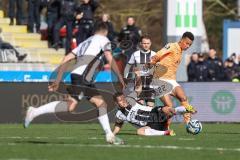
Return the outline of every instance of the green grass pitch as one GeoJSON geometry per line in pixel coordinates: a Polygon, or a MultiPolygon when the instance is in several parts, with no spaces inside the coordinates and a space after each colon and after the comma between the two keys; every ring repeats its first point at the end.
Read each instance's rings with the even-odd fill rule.
{"type": "Polygon", "coordinates": [[[240,159],[240,124],[203,124],[203,131],[198,135],[190,135],[186,133],[185,128],[183,124],[173,124],[172,127],[175,131],[177,135],[174,137],[165,136],[159,137],[145,137],[135,135],[136,131],[132,126],[128,125],[124,126],[122,132],[118,135],[125,140],[125,145],[115,146],[109,145],[105,143],[104,135],[99,124],[33,124],[27,129],[23,129],[21,125],[15,124],[2,124],[0,127],[0,159],[23,160],[33,159],[38,160],[47,160],[51,159],[62,160],[77,159],[88,160],[92,159],[107,160],[142,160],[140,159],[153,160],[160,159],[167,160],[221,160],[236,160],[240,159]]]}

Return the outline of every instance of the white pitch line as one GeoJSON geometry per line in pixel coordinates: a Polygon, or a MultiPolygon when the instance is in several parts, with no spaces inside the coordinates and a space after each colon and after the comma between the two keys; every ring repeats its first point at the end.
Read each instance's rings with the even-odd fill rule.
{"type": "Polygon", "coordinates": [[[192,141],[196,139],[192,138],[178,138],[178,140],[185,141],[192,141]]]}
{"type": "MultiPolygon", "coordinates": [[[[200,151],[206,150],[211,151],[229,151],[240,152],[240,148],[225,148],[219,147],[215,148],[205,147],[196,147],[176,146],[170,145],[166,146],[162,145],[119,145],[101,144],[35,144],[33,145],[46,146],[52,146],[69,147],[92,147],[96,148],[100,147],[107,148],[129,148],[146,149],[162,149],[179,150],[183,150],[200,151]]],[[[0,145],[4,146],[8,145],[11,146],[15,146],[20,145],[22,144],[16,143],[11,143],[3,144],[5,143],[0,143],[0,145]]]]}
{"type": "MultiPolygon", "coordinates": [[[[32,159],[26,158],[10,158],[6,159],[3,160],[32,160],[32,159]]],[[[35,160],[48,160],[46,159],[34,159],[35,160]]],[[[0,160],[2,160],[1,158],[0,160]]]]}
{"type": "Polygon", "coordinates": [[[77,137],[22,137],[18,136],[14,137],[15,136],[11,137],[0,137],[0,139],[55,139],[53,138],[58,139],[77,139],[77,137]]]}

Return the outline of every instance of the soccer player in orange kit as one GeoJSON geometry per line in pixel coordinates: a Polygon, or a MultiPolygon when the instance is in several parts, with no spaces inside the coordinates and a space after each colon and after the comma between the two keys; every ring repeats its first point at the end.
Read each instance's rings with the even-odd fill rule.
{"type": "MultiPolygon", "coordinates": [[[[155,66],[155,67],[153,75],[154,79],[158,79],[165,82],[170,83],[173,87],[171,93],[165,95],[159,98],[164,104],[166,106],[173,107],[173,104],[170,95],[171,95],[177,98],[181,103],[181,105],[185,107],[190,113],[185,113],[184,116],[184,122],[187,123],[189,122],[191,118],[191,114],[197,113],[196,112],[196,111],[188,102],[187,97],[183,89],[176,81],[176,73],[179,65],[182,59],[182,57],[183,51],[187,50],[192,44],[194,40],[194,35],[190,32],[185,32],[179,42],[172,43],[168,43],[166,46],[156,53],[156,55],[151,58],[150,66],[155,66]]],[[[169,126],[171,121],[169,121],[168,126],[169,126]]]]}

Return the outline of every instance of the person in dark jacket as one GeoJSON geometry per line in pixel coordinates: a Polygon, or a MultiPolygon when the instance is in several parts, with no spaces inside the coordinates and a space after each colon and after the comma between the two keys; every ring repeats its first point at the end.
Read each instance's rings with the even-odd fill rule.
{"type": "Polygon", "coordinates": [[[53,41],[53,33],[54,27],[58,20],[60,15],[59,12],[60,14],[60,6],[61,4],[60,0],[51,0],[47,1],[47,17],[48,33],[48,38],[49,46],[52,46],[54,42],[53,41]]]}
{"type": "Polygon", "coordinates": [[[66,54],[70,52],[71,50],[72,33],[73,29],[73,24],[75,20],[75,18],[79,16],[81,13],[81,11],[79,11],[78,4],[73,0],[61,0],[60,9],[60,18],[54,27],[53,37],[53,41],[54,43],[52,47],[56,49],[58,49],[60,42],[60,36],[59,32],[61,28],[65,25],[66,25],[67,32],[65,48],[65,52],[66,54]]]}
{"type": "Polygon", "coordinates": [[[13,25],[14,23],[14,19],[16,16],[16,23],[17,25],[21,25],[22,23],[23,7],[23,0],[9,0],[9,4],[8,15],[10,18],[10,25],[13,25]],[[15,12],[15,4],[16,2],[16,7],[17,7],[16,11],[16,15],[15,12]]]}
{"type": "Polygon", "coordinates": [[[36,26],[36,32],[40,33],[40,8],[41,0],[27,0],[28,2],[28,32],[33,33],[34,31],[34,23],[36,26]]]}
{"type": "Polygon", "coordinates": [[[94,23],[94,14],[96,9],[98,8],[99,4],[98,0],[82,0],[82,2],[79,8],[82,14],[81,16],[77,17],[78,23],[77,41],[77,45],[78,44],[82,42],[91,36],[93,31],[94,23]]]}
{"type": "Polygon", "coordinates": [[[116,37],[116,33],[115,33],[113,25],[111,21],[110,22],[110,18],[109,14],[105,13],[102,15],[102,21],[107,24],[108,28],[108,33],[107,37],[108,37],[110,41],[114,41],[115,37],[116,37]]]}
{"type": "Polygon", "coordinates": [[[191,60],[188,66],[187,67],[188,81],[190,82],[197,81],[196,69],[196,65],[198,62],[198,54],[199,53],[196,52],[192,53],[191,58],[191,60]]]}
{"type": "Polygon", "coordinates": [[[216,56],[216,51],[213,49],[211,49],[208,54],[208,59],[206,61],[208,67],[207,67],[209,72],[208,75],[209,82],[210,81],[220,81],[222,80],[224,76],[223,71],[223,64],[221,60],[216,56]]]}
{"type": "Polygon", "coordinates": [[[121,29],[121,30],[119,34],[119,41],[122,45],[124,50],[125,50],[125,53],[129,60],[131,56],[131,54],[137,50],[137,47],[140,41],[141,34],[142,34],[140,29],[135,25],[135,21],[134,17],[131,16],[127,18],[127,25],[121,29]]]}
{"type": "Polygon", "coordinates": [[[235,78],[238,77],[238,69],[237,64],[235,64],[233,59],[232,58],[228,58],[224,63],[224,81],[231,81],[235,78]]]}
{"type": "Polygon", "coordinates": [[[208,67],[206,62],[204,58],[204,54],[200,53],[198,56],[198,61],[196,65],[195,76],[196,74],[196,81],[200,82],[204,82],[209,81],[208,78],[208,70],[207,66],[208,67]]]}

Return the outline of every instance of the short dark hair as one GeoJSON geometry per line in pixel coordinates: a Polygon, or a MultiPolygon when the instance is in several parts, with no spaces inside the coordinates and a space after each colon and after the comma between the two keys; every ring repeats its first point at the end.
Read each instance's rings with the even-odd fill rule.
{"type": "Polygon", "coordinates": [[[192,41],[194,41],[194,35],[190,32],[186,32],[182,35],[182,39],[187,38],[188,38],[192,41]]]}
{"type": "Polygon", "coordinates": [[[128,15],[127,20],[130,18],[133,18],[135,21],[135,17],[133,16],[129,16],[128,15]]]}
{"type": "Polygon", "coordinates": [[[150,36],[148,34],[143,34],[145,35],[141,36],[140,41],[141,43],[143,39],[147,39],[151,40],[150,36]]]}
{"type": "Polygon", "coordinates": [[[123,93],[121,92],[116,92],[113,97],[114,101],[118,101],[117,100],[118,97],[123,95],[123,93]]]}
{"type": "Polygon", "coordinates": [[[96,22],[94,26],[94,32],[98,32],[99,31],[104,30],[108,31],[108,27],[106,23],[102,22],[96,22]]]}

